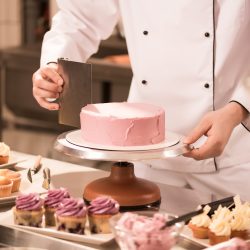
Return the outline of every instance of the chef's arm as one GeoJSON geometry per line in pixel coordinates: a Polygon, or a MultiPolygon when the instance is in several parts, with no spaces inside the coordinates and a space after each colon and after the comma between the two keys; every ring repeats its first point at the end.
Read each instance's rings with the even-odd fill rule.
{"type": "Polygon", "coordinates": [[[84,62],[93,54],[97,51],[101,40],[108,38],[111,34],[116,24],[119,17],[119,13],[116,1],[114,0],[88,1],[78,0],[58,0],[57,2],[59,9],[58,13],[54,17],[52,23],[51,30],[45,34],[42,47],[41,58],[41,66],[33,75],[33,95],[34,97],[41,107],[51,110],[58,110],[60,106],[56,103],[49,103],[48,98],[57,99],[63,87],[63,81],[61,77],[58,73],[58,66],[56,62],[58,58],[67,58],[73,61],[84,62]]]}
{"type": "Polygon", "coordinates": [[[41,66],[45,66],[49,62],[56,62],[58,58],[67,58],[70,60],[81,62],[85,62],[89,57],[97,51],[101,40],[108,38],[111,34],[118,20],[119,14],[117,4],[115,0],[90,1],[74,0],[57,0],[59,10],[57,14],[53,17],[51,29],[45,34],[42,47],[41,60],[41,66]]]}
{"type": "Polygon", "coordinates": [[[243,78],[238,87],[235,91],[231,99],[232,102],[235,102],[239,104],[244,109],[246,114],[244,118],[241,122],[244,127],[250,132],[250,76],[248,77],[243,78]]]}

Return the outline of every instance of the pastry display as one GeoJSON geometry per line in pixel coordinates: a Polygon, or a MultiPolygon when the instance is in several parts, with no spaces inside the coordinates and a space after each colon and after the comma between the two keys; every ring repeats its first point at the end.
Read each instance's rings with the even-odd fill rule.
{"type": "Polygon", "coordinates": [[[2,142],[0,142],[0,165],[3,164],[9,163],[8,162],[9,160],[10,150],[9,146],[2,142]]]}
{"type": "Polygon", "coordinates": [[[13,186],[13,182],[9,179],[4,176],[0,176],[0,198],[2,198],[7,197],[11,195],[11,191],[13,186]]]}
{"type": "Polygon", "coordinates": [[[64,198],[70,198],[70,195],[68,191],[64,188],[60,188],[60,189],[49,190],[46,197],[45,198],[44,202],[45,214],[45,225],[48,226],[55,226],[56,224],[54,215],[56,210],[64,198]]]}
{"type": "Polygon", "coordinates": [[[21,225],[35,227],[41,227],[42,223],[43,213],[44,215],[43,201],[37,193],[32,193],[28,194],[20,194],[16,199],[16,205],[13,209],[14,217],[14,223],[18,225],[21,225]]]}
{"type": "Polygon", "coordinates": [[[214,246],[206,248],[206,250],[250,250],[250,243],[238,238],[234,238],[222,243],[220,243],[214,246]]]}
{"type": "Polygon", "coordinates": [[[209,206],[205,206],[203,210],[205,211],[203,213],[193,217],[189,223],[188,225],[191,229],[195,238],[203,239],[207,239],[208,237],[208,232],[209,228],[208,228],[211,222],[211,218],[208,215],[209,212],[211,208],[209,206]]]}
{"type": "Polygon", "coordinates": [[[57,209],[55,213],[56,223],[57,230],[71,233],[80,234],[84,234],[85,227],[87,214],[87,208],[82,199],[78,198],[65,198],[60,204],[57,209]]]}
{"type": "Polygon", "coordinates": [[[117,201],[116,201],[110,197],[105,196],[101,196],[91,201],[90,205],[88,208],[88,215],[90,230],[93,233],[111,233],[110,225],[109,223],[109,219],[113,216],[119,213],[119,207],[120,207],[117,201]]]}
{"type": "Polygon", "coordinates": [[[82,108],[80,115],[81,131],[82,138],[86,141],[91,143],[112,146],[128,146],[149,145],[162,142],[165,138],[165,112],[163,108],[154,105],[143,103],[138,103],[118,102],[116,103],[108,103],[90,104],[82,108]]]}
{"type": "Polygon", "coordinates": [[[172,233],[172,228],[166,228],[162,230],[161,228],[164,226],[168,219],[167,215],[157,213],[152,217],[143,216],[134,213],[126,212],[121,217],[117,222],[114,228],[115,237],[119,244],[119,245],[124,247],[124,249],[132,249],[137,250],[141,249],[154,250],[168,250],[172,248],[175,244],[175,239],[172,233]]]}

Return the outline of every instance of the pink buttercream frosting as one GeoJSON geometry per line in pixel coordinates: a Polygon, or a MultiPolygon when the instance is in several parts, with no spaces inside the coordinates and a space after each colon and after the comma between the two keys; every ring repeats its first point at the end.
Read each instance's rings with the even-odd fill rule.
{"type": "Polygon", "coordinates": [[[35,210],[39,210],[41,209],[43,205],[43,201],[37,193],[31,193],[29,194],[20,194],[16,199],[16,209],[21,210],[25,210],[30,211],[35,210]]]}
{"type": "Polygon", "coordinates": [[[84,140],[90,143],[113,146],[132,146],[147,145],[159,143],[165,139],[165,112],[163,108],[154,105],[143,103],[134,103],[122,102],[120,103],[108,103],[90,104],[82,108],[80,115],[81,127],[81,133],[84,140]]]}
{"type": "Polygon", "coordinates": [[[118,202],[113,199],[109,197],[104,196],[100,196],[93,200],[92,200],[90,205],[88,208],[88,212],[91,214],[117,214],[119,211],[119,206],[118,202]]]}
{"type": "Polygon", "coordinates": [[[61,201],[65,198],[69,198],[70,196],[68,191],[64,188],[60,188],[60,189],[49,190],[45,199],[44,202],[45,207],[56,208],[58,207],[61,201]]]}
{"type": "Polygon", "coordinates": [[[144,250],[169,250],[175,244],[175,240],[171,233],[172,233],[172,228],[166,228],[163,230],[161,230],[162,226],[166,224],[167,218],[165,215],[156,213],[152,218],[128,212],[124,213],[117,223],[117,229],[126,232],[120,235],[125,238],[122,239],[129,249],[144,250]]]}
{"type": "Polygon", "coordinates": [[[217,244],[217,245],[206,248],[206,250],[250,250],[250,243],[238,238],[233,238],[228,241],[217,244]]]}
{"type": "Polygon", "coordinates": [[[56,211],[56,215],[59,216],[65,217],[70,216],[77,217],[81,217],[85,216],[87,212],[87,208],[83,200],[79,198],[66,198],[62,200],[62,201],[59,205],[56,211]]]}

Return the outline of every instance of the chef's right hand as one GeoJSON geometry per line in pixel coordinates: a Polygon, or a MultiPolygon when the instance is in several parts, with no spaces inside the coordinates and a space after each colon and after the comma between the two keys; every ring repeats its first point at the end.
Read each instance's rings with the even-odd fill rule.
{"type": "Polygon", "coordinates": [[[48,101],[49,98],[53,98],[57,99],[62,91],[63,89],[63,80],[59,74],[58,71],[58,65],[55,63],[51,63],[47,65],[38,69],[33,75],[32,79],[33,83],[33,95],[34,97],[41,107],[51,110],[58,110],[59,108],[59,104],[57,103],[52,103],[48,101]]]}

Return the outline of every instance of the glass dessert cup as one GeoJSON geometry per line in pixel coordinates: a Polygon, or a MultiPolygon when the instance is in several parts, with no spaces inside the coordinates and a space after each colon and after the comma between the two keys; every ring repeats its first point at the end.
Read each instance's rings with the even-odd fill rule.
{"type": "MultiPolygon", "coordinates": [[[[163,229],[149,234],[141,233],[137,230],[136,234],[130,230],[120,226],[118,222],[123,215],[119,214],[114,216],[109,220],[112,232],[113,232],[116,241],[121,249],[122,250],[141,250],[139,249],[148,250],[170,250],[176,243],[184,226],[184,222],[176,223],[174,226],[163,229]]],[[[144,215],[148,216],[152,218],[154,212],[148,213],[139,213],[139,215],[144,215]]],[[[168,220],[174,219],[174,216],[168,215],[168,220]]],[[[143,230],[144,232],[144,227],[143,230]]]]}

